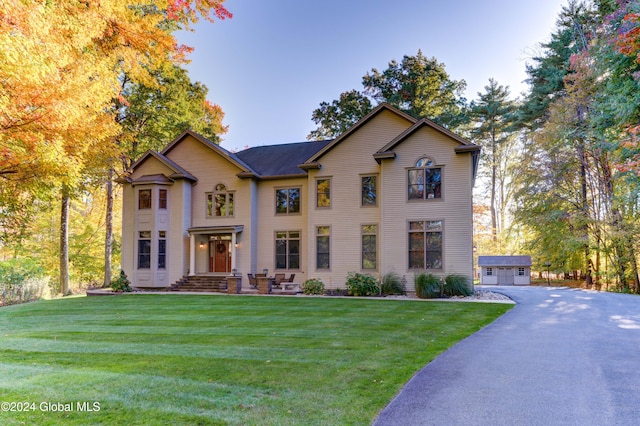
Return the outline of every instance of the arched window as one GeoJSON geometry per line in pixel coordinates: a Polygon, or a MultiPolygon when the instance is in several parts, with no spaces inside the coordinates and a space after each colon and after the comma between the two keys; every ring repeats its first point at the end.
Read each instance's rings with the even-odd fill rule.
{"type": "Polygon", "coordinates": [[[415,167],[408,170],[408,200],[421,199],[430,199],[441,198],[441,184],[442,172],[440,167],[436,167],[434,161],[428,157],[422,157],[415,162],[415,167]]]}
{"type": "Polygon", "coordinates": [[[211,217],[213,216],[217,217],[234,216],[234,191],[228,191],[225,185],[220,183],[215,186],[214,192],[207,194],[207,216],[211,217]]]}
{"type": "Polygon", "coordinates": [[[417,168],[432,167],[433,165],[434,164],[432,159],[428,157],[422,157],[416,161],[416,166],[417,168]]]}

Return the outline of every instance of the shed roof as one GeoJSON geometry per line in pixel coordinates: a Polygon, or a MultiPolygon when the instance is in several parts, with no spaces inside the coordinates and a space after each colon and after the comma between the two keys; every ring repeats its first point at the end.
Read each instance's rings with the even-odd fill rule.
{"type": "Polygon", "coordinates": [[[523,266],[532,266],[531,257],[527,255],[517,255],[513,256],[478,256],[478,265],[481,266],[495,267],[502,266],[510,266],[514,267],[523,266]]]}

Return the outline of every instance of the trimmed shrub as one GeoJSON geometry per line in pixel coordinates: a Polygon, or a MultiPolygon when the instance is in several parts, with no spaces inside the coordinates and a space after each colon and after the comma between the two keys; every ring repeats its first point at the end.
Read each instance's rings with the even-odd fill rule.
{"type": "Polygon", "coordinates": [[[417,297],[422,298],[433,298],[442,297],[443,293],[443,284],[442,279],[436,276],[431,274],[422,273],[415,276],[415,285],[416,293],[417,297]]]}
{"type": "Polygon", "coordinates": [[[406,294],[404,284],[400,275],[395,272],[388,272],[383,275],[380,286],[381,286],[381,293],[385,295],[402,295],[406,294]]]}
{"type": "Polygon", "coordinates": [[[452,274],[445,277],[444,284],[444,294],[447,296],[469,296],[473,295],[473,289],[471,285],[467,276],[463,275],[456,274],[452,274]]]}
{"type": "Polygon", "coordinates": [[[380,285],[378,279],[368,274],[365,274],[350,272],[347,277],[346,286],[352,296],[371,296],[380,294],[380,285]]]}
{"type": "Polygon", "coordinates": [[[111,286],[112,290],[119,292],[131,292],[132,290],[130,286],[130,281],[122,269],[119,276],[119,277],[111,281],[111,286]]]}
{"type": "Polygon", "coordinates": [[[324,284],[321,280],[317,279],[307,279],[301,286],[303,294],[308,295],[320,295],[324,294],[324,284]]]}

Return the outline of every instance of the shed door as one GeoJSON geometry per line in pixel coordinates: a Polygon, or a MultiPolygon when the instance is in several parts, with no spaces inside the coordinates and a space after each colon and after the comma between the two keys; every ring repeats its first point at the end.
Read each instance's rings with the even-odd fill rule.
{"type": "Polygon", "coordinates": [[[501,267],[503,268],[498,268],[498,285],[514,285],[514,272],[512,267],[501,267]]]}

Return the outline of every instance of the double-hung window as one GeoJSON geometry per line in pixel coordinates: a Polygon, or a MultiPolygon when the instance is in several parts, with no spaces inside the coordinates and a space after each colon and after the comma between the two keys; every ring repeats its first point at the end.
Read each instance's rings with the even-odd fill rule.
{"type": "Polygon", "coordinates": [[[166,269],[166,231],[158,231],[158,262],[157,269],[166,269]]]}
{"type": "Polygon", "coordinates": [[[300,269],[300,231],[276,231],[275,248],[275,265],[276,269],[300,269]]]}
{"type": "Polygon", "coordinates": [[[139,231],[138,246],[138,269],[151,269],[151,231],[139,231]]]}
{"type": "Polygon", "coordinates": [[[361,225],[361,235],[362,257],[361,268],[364,270],[373,270],[377,269],[377,224],[361,225]]]}
{"type": "Polygon", "coordinates": [[[374,175],[370,176],[361,176],[361,206],[377,206],[377,177],[374,175]]]}
{"type": "Polygon", "coordinates": [[[143,209],[151,209],[151,199],[152,193],[151,189],[141,189],[138,193],[138,209],[142,210],[143,209]]]}
{"type": "Polygon", "coordinates": [[[415,167],[408,170],[408,200],[433,199],[442,198],[442,169],[435,166],[433,161],[427,157],[423,157],[417,161],[415,167]]]}
{"type": "Polygon", "coordinates": [[[159,189],[158,208],[161,209],[167,209],[167,190],[165,189],[159,189]]]}
{"type": "Polygon", "coordinates": [[[321,208],[326,207],[331,207],[331,180],[328,178],[320,178],[316,180],[316,206],[321,208]]]}
{"type": "Polygon", "coordinates": [[[442,234],[443,228],[442,221],[438,220],[414,221],[409,222],[409,269],[442,269],[443,265],[442,258],[443,253],[442,244],[443,239],[442,234]]]}
{"type": "Polygon", "coordinates": [[[323,269],[330,270],[330,239],[331,231],[330,226],[317,226],[316,229],[316,269],[320,270],[323,269]]]}

